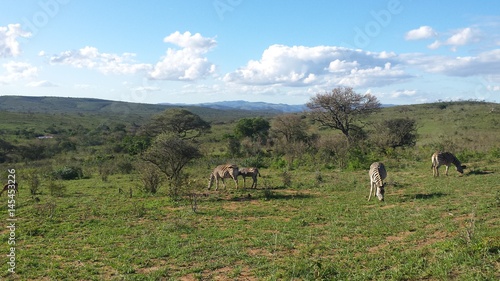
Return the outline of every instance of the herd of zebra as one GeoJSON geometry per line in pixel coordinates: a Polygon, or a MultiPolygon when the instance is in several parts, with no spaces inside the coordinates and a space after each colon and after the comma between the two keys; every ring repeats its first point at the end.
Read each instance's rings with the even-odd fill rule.
{"type": "Polygon", "coordinates": [[[218,190],[218,184],[220,179],[224,188],[226,188],[224,180],[226,178],[231,178],[234,180],[237,190],[238,188],[238,181],[237,177],[242,176],[244,180],[244,188],[246,183],[246,177],[251,177],[253,181],[251,188],[257,188],[257,176],[260,176],[259,170],[255,167],[249,168],[243,168],[239,169],[237,165],[231,164],[227,164],[225,165],[220,165],[215,168],[212,172],[209,179],[208,189],[210,189],[213,184],[214,179],[216,183],[216,189],[214,190],[218,190]]]}
{"type": "MultiPolygon", "coordinates": [[[[257,176],[260,176],[258,169],[254,167],[250,168],[243,168],[239,169],[237,165],[231,164],[227,164],[225,165],[220,165],[215,168],[210,175],[208,189],[210,189],[214,181],[216,182],[216,191],[218,187],[219,180],[221,180],[224,188],[226,188],[224,180],[226,178],[230,178],[234,180],[236,188],[238,188],[238,176],[242,176],[244,180],[244,188],[245,186],[246,177],[251,177],[253,181],[251,188],[257,188],[257,176]]],[[[369,172],[370,182],[370,193],[368,199],[369,201],[373,193],[380,201],[384,201],[385,185],[384,181],[387,176],[387,172],[383,163],[379,162],[375,162],[371,164],[369,172]]],[[[455,165],[458,172],[463,174],[463,169],[467,167],[460,162],[451,152],[435,152],[431,158],[433,174],[435,177],[439,176],[439,167],[443,165],[446,166],[446,175],[448,175],[448,170],[451,165],[455,165]]]]}

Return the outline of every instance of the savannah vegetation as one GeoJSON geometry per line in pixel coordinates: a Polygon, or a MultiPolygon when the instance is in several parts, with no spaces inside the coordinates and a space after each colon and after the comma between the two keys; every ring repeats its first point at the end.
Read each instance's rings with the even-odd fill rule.
{"type": "MultiPolygon", "coordinates": [[[[6,261],[0,265],[0,277],[7,280],[498,280],[500,275],[500,107],[496,104],[472,101],[448,102],[381,108],[372,97],[360,96],[341,87],[311,100],[308,112],[289,114],[270,114],[178,108],[145,109],[121,115],[115,110],[107,111],[102,104],[83,102],[72,111],[38,112],[5,109],[0,112],[0,173],[6,182],[8,169],[15,169],[20,192],[16,195],[16,274],[8,274],[6,261]],[[235,189],[232,180],[226,180],[227,189],[207,190],[208,177],[215,166],[232,162],[242,167],[258,167],[262,176],[256,189],[235,189]],[[367,201],[369,190],[368,168],[373,161],[383,161],[388,171],[385,202],[367,201]],[[437,150],[451,151],[468,167],[461,176],[451,166],[449,176],[432,177],[430,157],[437,150]],[[339,113],[343,103],[336,103],[342,95],[353,103],[344,113],[343,131],[314,113],[327,105],[339,113]]],[[[0,251],[5,258],[10,246],[7,242],[9,230],[2,227],[0,251]]],[[[7,218],[7,196],[1,196],[3,215],[7,218]]]]}

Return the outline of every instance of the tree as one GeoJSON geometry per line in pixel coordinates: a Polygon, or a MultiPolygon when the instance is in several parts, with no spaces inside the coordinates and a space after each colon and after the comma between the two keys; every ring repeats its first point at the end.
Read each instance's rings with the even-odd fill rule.
{"type": "Polygon", "coordinates": [[[308,125],[301,116],[293,114],[283,115],[277,116],[272,120],[271,125],[271,131],[274,135],[283,137],[287,143],[294,141],[304,141],[308,138],[307,133],[308,125]]]}
{"type": "Polygon", "coordinates": [[[375,133],[372,137],[374,143],[378,146],[383,149],[390,147],[391,148],[413,146],[416,144],[417,136],[417,128],[415,119],[403,118],[398,118],[396,119],[385,120],[378,124],[375,124],[375,133]]]}
{"type": "Polygon", "coordinates": [[[177,135],[165,133],[162,133],[155,138],[152,144],[142,155],[142,159],[155,165],[162,173],[166,175],[169,181],[171,194],[176,195],[178,186],[182,178],[182,169],[192,160],[202,156],[197,147],[196,147],[187,140],[179,138],[177,135]]]}
{"type": "Polygon", "coordinates": [[[357,129],[354,124],[360,116],[368,114],[381,107],[380,104],[375,96],[368,94],[363,95],[355,93],[351,87],[337,87],[329,93],[319,94],[319,93],[310,100],[306,105],[311,111],[311,115],[314,120],[320,122],[321,125],[334,129],[340,130],[347,138],[350,142],[354,139],[351,135],[353,129],[357,129]]]}
{"type": "Polygon", "coordinates": [[[238,121],[234,130],[236,137],[240,138],[249,137],[253,140],[260,139],[266,139],[270,128],[270,123],[266,120],[261,117],[254,118],[243,118],[238,121]]]}
{"type": "Polygon", "coordinates": [[[201,135],[209,130],[211,126],[199,116],[187,110],[178,108],[171,108],[153,117],[150,123],[145,126],[146,134],[154,136],[164,133],[175,133],[179,138],[186,139],[193,139],[201,135]]]}

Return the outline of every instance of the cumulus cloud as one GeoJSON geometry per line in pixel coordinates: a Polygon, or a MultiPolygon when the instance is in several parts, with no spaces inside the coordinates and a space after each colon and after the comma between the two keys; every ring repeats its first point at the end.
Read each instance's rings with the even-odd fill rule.
{"type": "Polygon", "coordinates": [[[40,80],[42,81],[37,81],[31,82],[26,85],[29,87],[36,87],[34,88],[41,87],[57,87],[59,86],[49,81],[45,80],[40,80]]]}
{"type": "Polygon", "coordinates": [[[0,26],[0,57],[14,57],[19,55],[21,51],[20,50],[19,42],[16,40],[20,37],[23,38],[27,38],[31,36],[31,33],[23,30],[22,29],[20,24],[10,24],[6,26],[0,26]]]}
{"type": "Polygon", "coordinates": [[[500,48],[488,51],[482,52],[474,56],[461,57],[437,56],[407,55],[405,59],[408,64],[418,66],[427,72],[443,74],[451,76],[455,76],[464,77],[482,75],[493,77],[497,76],[500,71],[500,48]]]}
{"type": "Polygon", "coordinates": [[[462,46],[477,42],[480,37],[480,31],[469,27],[452,32],[454,33],[444,41],[437,40],[432,43],[427,47],[431,49],[436,49],[442,46],[450,46],[452,51],[456,51],[459,46],[462,46]]]}
{"type": "Polygon", "coordinates": [[[78,68],[83,68],[96,69],[105,74],[132,74],[151,69],[151,64],[137,63],[134,60],[135,54],[131,53],[124,53],[120,55],[108,53],[102,53],[95,47],[87,46],[78,50],[65,51],[57,55],[52,56],[49,60],[51,64],[58,64],[69,65],[78,68]]]}
{"type": "Polygon", "coordinates": [[[190,81],[207,77],[214,74],[216,70],[216,66],[203,56],[217,45],[215,38],[206,38],[197,33],[193,35],[189,32],[182,33],[176,32],[164,38],[164,42],[176,45],[183,49],[167,49],[166,55],[158,62],[155,65],[149,75],[150,79],[161,80],[179,80],[190,81]]]}
{"type": "Polygon", "coordinates": [[[182,34],[177,31],[164,38],[164,43],[171,43],[183,48],[186,48],[198,50],[203,50],[203,52],[212,48],[217,45],[215,38],[208,38],[202,37],[200,33],[197,33],[193,35],[188,31],[182,34]]]}
{"type": "Polygon", "coordinates": [[[428,26],[422,26],[417,29],[411,30],[410,31],[406,33],[405,38],[407,40],[418,40],[431,38],[437,36],[437,33],[432,27],[428,26]]]}
{"type": "Polygon", "coordinates": [[[392,92],[391,96],[392,98],[409,97],[416,95],[417,91],[415,90],[397,90],[393,92],[392,92]]]}
{"type": "Polygon", "coordinates": [[[259,61],[251,60],[245,66],[225,75],[223,81],[248,85],[265,85],[302,86],[309,86],[321,84],[334,84],[353,87],[375,85],[382,85],[386,83],[394,83],[411,77],[397,66],[399,63],[396,54],[387,52],[377,53],[332,46],[318,46],[314,47],[273,45],[264,51],[259,61]]]}
{"type": "Polygon", "coordinates": [[[38,72],[38,68],[31,65],[32,64],[21,62],[16,62],[12,61],[2,65],[6,72],[4,75],[0,76],[0,83],[4,84],[8,84],[13,82],[24,79],[30,79],[36,76],[38,72]]]}

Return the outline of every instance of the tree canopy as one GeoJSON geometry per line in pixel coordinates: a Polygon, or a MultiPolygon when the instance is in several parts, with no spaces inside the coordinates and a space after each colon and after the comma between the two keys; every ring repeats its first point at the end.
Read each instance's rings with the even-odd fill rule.
{"type": "Polygon", "coordinates": [[[187,110],[179,108],[171,108],[153,117],[150,123],[146,127],[146,134],[154,136],[163,133],[174,133],[179,137],[185,139],[192,139],[198,137],[209,130],[211,127],[209,123],[205,121],[199,116],[187,110]]]}
{"type": "Polygon", "coordinates": [[[241,138],[245,137],[249,137],[253,139],[263,138],[267,137],[270,127],[270,122],[265,119],[261,117],[254,118],[244,118],[240,119],[236,125],[234,130],[236,137],[241,138]]]}
{"type": "Polygon", "coordinates": [[[311,111],[312,119],[318,122],[322,125],[330,128],[340,130],[348,139],[350,141],[352,140],[351,135],[352,131],[358,128],[355,123],[361,115],[369,114],[380,107],[380,104],[376,97],[370,94],[363,95],[356,93],[351,87],[337,87],[330,92],[316,94],[306,105],[311,111]]]}

